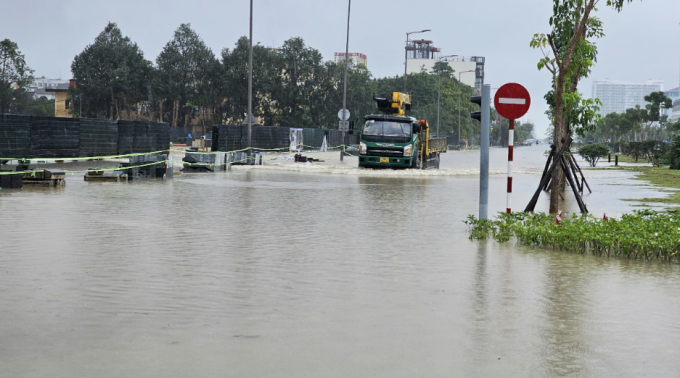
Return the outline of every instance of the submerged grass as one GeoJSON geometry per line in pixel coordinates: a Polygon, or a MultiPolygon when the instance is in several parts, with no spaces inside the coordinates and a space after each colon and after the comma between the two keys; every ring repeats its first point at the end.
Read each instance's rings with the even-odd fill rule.
{"type": "Polygon", "coordinates": [[[632,200],[647,203],[656,203],[675,204],[680,205],[680,170],[672,170],[667,167],[635,166],[628,166],[620,168],[623,170],[642,173],[636,177],[637,179],[649,181],[651,184],[665,188],[672,189],[670,190],[661,190],[668,194],[666,197],[660,198],[646,198],[632,200]]]}
{"type": "Polygon", "coordinates": [[[465,223],[470,226],[470,239],[485,239],[492,236],[497,242],[507,242],[514,238],[521,244],[577,253],[601,256],[633,259],[656,260],[667,262],[680,260],[680,212],[661,213],[651,210],[641,210],[623,216],[619,219],[597,219],[590,215],[580,216],[574,215],[557,224],[554,216],[541,213],[527,213],[519,212],[508,214],[502,213],[494,220],[480,220],[471,215],[465,223]]]}

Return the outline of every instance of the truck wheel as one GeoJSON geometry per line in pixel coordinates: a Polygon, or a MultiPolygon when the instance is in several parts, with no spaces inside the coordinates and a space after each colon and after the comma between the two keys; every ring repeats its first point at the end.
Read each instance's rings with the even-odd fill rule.
{"type": "Polygon", "coordinates": [[[412,168],[415,169],[421,169],[421,165],[420,152],[418,151],[417,150],[414,156],[414,159],[412,163],[412,168]]]}

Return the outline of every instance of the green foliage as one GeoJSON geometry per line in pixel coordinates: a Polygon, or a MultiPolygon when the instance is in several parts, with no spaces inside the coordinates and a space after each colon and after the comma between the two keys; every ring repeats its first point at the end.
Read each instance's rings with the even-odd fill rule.
{"type": "Polygon", "coordinates": [[[26,95],[26,88],[32,83],[34,79],[32,75],[34,71],[27,66],[24,55],[20,51],[17,44],[7,39],[0,41],[0,114],[17,112],[16,105],[27,100],[26,95]]]}
{"type": "Polygon", "coordinates": [[[643,108],[639,106],[627,109],[624,113],[620,114],[616,113],[611,113],[605,116],[594,129],[590,129],[582,135],[586,140],[606,142],[611,141],[641,141],[653,139],[656,140],[666,140],[670,139],[673,132],[676,131],[674,125],[665,125],[666,116],[660,115],[660,108],[662,104],[667,108],[671,108],[672,100],[665,96],[664,92],[654,92],[645,97],[645,101],[651,102],[643,108]]]}
{"type": "MultiPolygon", "coordinates": [[[[493,108],[491,117],[492,123],[490,133],[491,144],[504,147],[508,145],[509,120],[499,116],[493,108]]],[[[519,145],[526,140],[530,139],[534,139],[534,124],[530,122],[522,122],[518,120],[515,121],[514,140],[514,144],[519,145]]]]}
{"type": "MultiPolygon", "coordinates": [[[[72,66],[78,88],[72,93],[75,100],[73,111],[79,111],[79,100],[83,99],[83,115],[93,117],[127,118],[154,117],[179,125],[189,124],[195,121],[238,124],[244,122],[248,102],[249,40],[242,36],[231,49],[225,48],[217,58],[188,24],[181,25],[156,59],[156,68],[144,59],[136,44],[122,34],[115,24],[109,24],[93,43],[74,59],[72,66]]],[[[265,48],[259,44],[253,45],[253,115],[262,118],[263,124],[275,126],[337,128],[337,113],[342,105],[344,80],[344,62],[324,62],[319,51],[309,46],[300,38],[290,38],[278,49],[265,48]]],[[[474,93],[473,88],[458,82],[452,69],[443,62],[438,62],[434,73],[422,72],[409,75],[408,84],[413,101],[411,115],[427,121],[436,128],[438,88],[441,84],[440,134],[457,135],[460,120],[462,139],[473,140],[479,139],[479,124],[469,118],[469,112],[476,110],[468,100],[474,93]]],[[[348,68],[347,89],[347,106],[354,120],[361,124],[364,115],[377,113],[372,94],[386,94],[403,90],[403,76],[375,79],[364,65],[348,68]]],[[[530,135],[532,126],[528,124],[520,126],[518,133],[530,135]]]]}
{"type": "Polygon", "coordinates": [[[120,119],[123,111],[130,112],[136,103],[147,98],[149,81],[151,70],[151,62],[147,61],[139,47],[128,38],[123,36],[121,31],[115,23],[109,23],[106,27],[95,39],[94,43],[88,46],[78,55],[74,59],[71,69],[77,84],[77,89],[72,92],[74,99],[72,110],[76,114],[81,109],[80,102],[82,100],[83,117],[101,117],[115,119],[120,119]]]}
{"type": "Polygon", "coordinates": [[[172,118],[174,124],[181,126],[185,124],[188,116],[196,107],[201,107],[215,102],[217,94],[212,81],[217,76],[218,62],[213,53],[205,44],[195,31],[191,29],[190,24],[181,24],[175,32],[172,40],[167,43],[157,58],[156,63],[158,68],[157,73],[158,96],[167,101],[167,106],[172,106],[173,110],[177,110],[177,116],[172,118]],[[174,108],[174,101],[178,101],[179,109],[174,108]]]}
{"type": "Polygon", "coordinates": [[[600,158],[607,156],[610,150],[606,144],[601,143],[597,144],[589,144],[582,146],[578,149],[578,153],[589,163],[591,167],[595,167],[600,158]]]}
{"type": "Polygon", "coordinates": [[[584,254],[588,253],[599,256],[652,260],[656,259],[667,262],[677,261],[680,254],[680,217],[676,214],[659,213],[651,210],[644,210],[621,216],[621,219],[612,219],[608,221],[588,215],[579,216],[575,214],[558,224],[553,216],[541,213],[500,213],[495,220],[479,220],[470,215],[465,223],[470,227],[470,239],[484,239],[490,236],[498,242],[506,242],[514,238],[520,244],[584,254]]]}
{"type": "Polygon", "coordinates": [[[37,116],[54,116],[55,112],[55,100],[49,100],[43,97],[36,99],[31,98],[27,97],[19,103],[15,104],[15,113],[19,114],[37,116]]]}
{"type": "Polygon", "coordinates": [[[670,168],[676,170],[680,169],[680,135],[676,135],[670,148],[669,155],[670,164],[670,168]]]}

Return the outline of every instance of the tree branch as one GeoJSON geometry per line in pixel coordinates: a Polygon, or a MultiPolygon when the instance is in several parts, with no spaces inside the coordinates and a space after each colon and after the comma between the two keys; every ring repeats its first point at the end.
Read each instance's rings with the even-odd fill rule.
{"type": "Polygon", "coordinates": [[[554,43],[552,36],[552,34],[548,34],[547,38],[553,51],[554,56],[557,63],[560,68],[563,66],[559,57],[558,51],[554,43]]]}

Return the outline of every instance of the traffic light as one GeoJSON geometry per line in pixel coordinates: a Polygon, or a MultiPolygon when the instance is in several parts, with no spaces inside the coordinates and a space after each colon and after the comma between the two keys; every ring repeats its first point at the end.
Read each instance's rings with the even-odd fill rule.
{"type": "MultiPolygon", "coordinates": [[[[472,96],[470,99],[471,102],[480,106],[481,108],[482,102],[482,96],[472,96]]],[[[471,112],[470,116],[471,116],[472,119],[475,119],[481,122],[481,111],[477,111],[475,112],[471,112]]]]}

